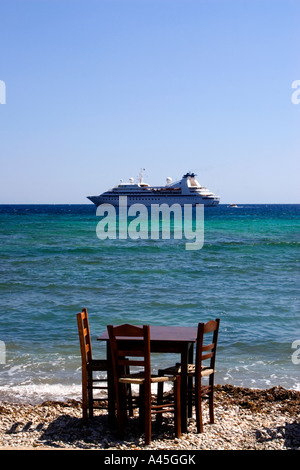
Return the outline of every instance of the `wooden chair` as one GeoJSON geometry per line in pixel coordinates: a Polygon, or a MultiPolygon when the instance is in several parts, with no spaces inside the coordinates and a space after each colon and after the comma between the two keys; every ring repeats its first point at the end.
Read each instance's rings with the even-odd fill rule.
{"type": "Polygon", "coordinates": [[[100,403],[107,400],[107,397],[94,398],[93,393],[94,389],[103,390],[107,389],[107,374],[105,378],[95,379],[94,376],[94,372],[102,371],[107,373],[108,366],[107,360],[101,359],[97,360],[92,358],[92,349],[89,325],[87,309],[85,307],[81,312],[77,314],[77,320],[79,337],[82,363],[82,413],[83,421],[86,422],[88,418],[93,418],[93,410],[101,406],[95,406],[95,402],[100,403]],[[100,385],[93,385],[97,383],[100,385]]]}
{"type": "Polygon", "coordinates": [[[151,417],[152,413],[159,413],[170,412],[174,413],[175,429],[175,436],[179,437],[181,433],[180,387],[180,375],[175,376],[161,377],[151,375],[150,346],[150,329],[148,325],[140,326],[136,326],[126,324],[114,327],[110,325],[107,326],[109,337],[114,377],[115,393],[118,431],[120,438],[123,434],[127,416],[124,388],[125,384],[135,384],[139,385],[140,393],[140,401],[142,404],[141,410],[143,414],[143,421],[145,433],[145,444],[148,445],[151,441],[151,417]],[[160,382],[170,381],[174,383],[174,401],[171,403],[162,403],[154,405],[151,399],[151,384],[160,382]],[[137,366],[141,368],[139,372],[124,374],[124,365],[137,366]]]}
{"type": "MultiPolygon", "coordinates": [[[[215,362],[220,319],[208,321],[206,324],[202,323],[198,324],[197,340],[195,360],[195,364],[188,364],[188,377],[193,379],[194,383],[194,387],[192,390],[188,390],[188,394],[193,394],[196,412],[196,416],[197,432],[202,434],[203,430],[202,403],[202,397],[207,395],[209,400],[209,409],[210,423],[214,424],[214,384],[215,362]],[[208,376],[208,385],[203,385],[202,379],[208,376]],[[204,342],[205,336],[209,334],[210,332],[210,340],[208,343],[204,342]]],[[[158,374],[163,376],[168,375],[180,374],[181,370],[181,366],[179,362],[175,366],[165,369],[158,370],[158,374]]],[[[163,383],[161,383],[158,388],[158,394],[160,397],[163,393],[163,383]]]]}

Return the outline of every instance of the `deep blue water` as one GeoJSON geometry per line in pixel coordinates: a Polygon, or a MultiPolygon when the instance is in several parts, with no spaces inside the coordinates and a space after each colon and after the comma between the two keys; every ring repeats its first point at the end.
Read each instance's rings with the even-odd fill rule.
{"type": "MultiPolygon", "coordinates": [[[[0,400],[41,402],[45,399],[80,398],[80,355],[75,314],[84,307],[88,309],[93,342],[93,356],[101,357],[105,353],[104,346],[95,339],[111,323],[129,322],[138,324],[191,325],[217,317],[221,318],[217,363],[216,382],[259,388],[268,388],[279,385],[300,390],[300,369],[292,342],[300,341],[299,298],[299,284],[300,205],[246,205],[233,209],[223,205],[205,210],[204,245],[201,250],[185,250],[184,240],[99,240],[96,234],[98,219],[94,205],[1,205],[0,210],[0,297],[1,301],[0,336],[4,364],[0,364],[0,400]]],[[[177,358],[154,355],[152,362],[153,368],[171,363],[177,358]]]]}

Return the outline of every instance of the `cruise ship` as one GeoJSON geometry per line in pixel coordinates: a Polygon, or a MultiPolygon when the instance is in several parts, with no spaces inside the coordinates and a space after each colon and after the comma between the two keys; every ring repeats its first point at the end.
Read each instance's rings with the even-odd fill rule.
{"type": "Polygon", "coordinates": [[[193,204],[191,205],[202,204],[205,206],[217,206],[221,199],[208,189],[204,187],[195,179],[196,175],[191,172],[185,174],[180,181],[173,182],[169,176],[166,180],[166,185],[154,187],[145,182],[143,178],[143,172],[141,171],[136,182],[131,177],[128,182],[121,182],[116,186],[109,190],[99,195],[86,197],[97,206],[106,203],[110,204],[116,207],[119,206],[119,196],[127,196],[127,205],[131,205],[135,203],[140,203],[146,206],[151,206],[151,204],[166,204],[171,205],[175,203],[182,205],[187,204],[193,204]]]}

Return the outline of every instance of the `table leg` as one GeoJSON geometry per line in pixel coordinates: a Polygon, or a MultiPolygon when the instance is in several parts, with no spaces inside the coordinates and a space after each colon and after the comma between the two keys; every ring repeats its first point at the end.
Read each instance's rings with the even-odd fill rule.
{"type": "MultiPolygon", "coordinates": [[[[187,387],[188,411],[188,417],[191,418],[192,416],[192,392],[193,382],[193,378],[192,376],[188,376],[187,379],[187,387]]],[[[192,343],[189,348],[188,357],[188,364],[193,364],[194,360],[194,353],[193,355],[194,350],[194,346],[192,343]]]]}
{"type": "Polygon", "coordinates": [[[181,429],[183,433],[186,432],[187,428],[187,377],[188,351],[188,347],[187,347],[182,350],[181,357],[181,429]]]}
{"type": "Polygon", "coordinates": [[[181,355],[181,424],[182,432],[187,432],[187,418],[189,414],[188,411],[188,405],[190,405],[188,397],[188,363],[193,361],[193,345],[194,344],[190,343],[182,350],[181,355]]]}
{"type": "Polygon", "coordinates": [[[107,353],[108,369],[107,373],[108,383],[108,420],[110,427],[114,427],[115,423],[115,404],[114,383],[114,378],[112,362],[111,358],[110,345],[108,340],[107,342],[107,353]]]}

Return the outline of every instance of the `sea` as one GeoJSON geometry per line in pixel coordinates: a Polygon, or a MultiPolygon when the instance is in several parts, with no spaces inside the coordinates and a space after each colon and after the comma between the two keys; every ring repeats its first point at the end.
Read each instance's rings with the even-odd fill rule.
{"type": "MultiPolygon", "coordinates": [[[[187,250],[183,239],[131,239],[99,239],[96,231],[99,220],[94,204],[77,205],[0,205],[0,401],[37,404],[47,400],[81,399],[81,362],[76,315],[84,307],[88,309],[94,358],[105,358],[105,344],[97,340],[108,324],[132,323],[138,324],[190,326],[216,318],[221,319],[216,364],[215,383],[263,389],[281,386],[287,389],[300,390],[300,351],[299,280],[300,205],[243,205],[232,207],[223,204],[204,210],[204,242],[201,249],[187,250]]],[[[152,370],[173,364],[178,358],[171,354],[152,354],[152,370]]]]}

